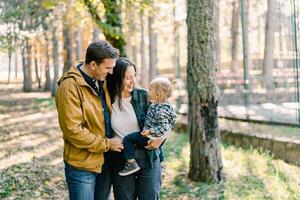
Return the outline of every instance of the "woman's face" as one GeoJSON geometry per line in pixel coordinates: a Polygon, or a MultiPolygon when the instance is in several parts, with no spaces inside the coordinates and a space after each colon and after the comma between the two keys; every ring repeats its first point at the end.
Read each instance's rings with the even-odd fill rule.
{"type": "Polygon", "coordinates": [[[136,82],[136,73],[133,66],[129,66],[126,71],[124,77],[123,84],[122,97],[128,97],[130,96],[136,82]]]}

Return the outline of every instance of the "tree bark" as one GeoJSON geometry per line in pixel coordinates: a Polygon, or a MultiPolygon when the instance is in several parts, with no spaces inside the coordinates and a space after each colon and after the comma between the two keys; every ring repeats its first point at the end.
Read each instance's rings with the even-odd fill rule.
{"type": "Polygon", "coordinates": [[[152,80],[156,77],[157,73],[157,47],[156,49],[157,43],[157,35],[154,31],[153,27],[154,21],[154,16],[149,16],[148,19],[148,23],[149,41],[149,79],[152,80]]]}
{"type": "Polygon", "coordinates": [[[12,54],[12,52],[9,48],[8,52],[9,62],[9,66],[8,79],[7,83],[9,84],[10,82],[11,68],[12,54]]]}
{"type": "Polygon", "coordinates": [[[73,40],[73,36],[70,23],[69,24],[69,19],[68,12],[70,11],[71,1],[72,0],[67,0],[67,6],[66,10],[65,19],[63,23],[63,29],[64,47],[64,63],[63,72],[66,72],[73,64],[73,45],[72,45],[74,41],[73,40]]]}
{"type": "Polygon", "coordinates": [[[273,55],[274,39],[275,19],[275,7],[276,1],[274,0],[268,0],[268,7],[266,23],[265,40],[264,59],[263,67],[264,73],[264,79],[266,88],[270,89],[273,88],[273,55]]]}
{"type": "Polygon", "coordinates": [[[76,34],[76,60],[78,61],[83,59],[82,52],[82,34],[81,36],[82,29],[80,25],[77,27],[76,34]]]}
{"type": "Polygon", "coordinates": [[[239,23],[240,13],[239,4],[239,0],[233,0],[232,3],[232,24],[231,29],[232,45],[231,50],[232,64],[231,68],[232,72],[236,72],[237,71],[239,67],[238,56],[238,50],[239,40],[238,42],[239,34],[239,23]]]}
{"type": "Polygon", "coordinates": [[[50,72],[49,55],[49,44],[48,33],[46,32],[44,32],[45,44],[45,85],[44,90],[46,91],[50,91],[51,87],[51,79],[50,72]]]}
{"type": "Polygon", "coordinates": [[[23,90],[26,92],[31,92],[32,90],[32,82],[31,65],[31,46],[29,43],[28,39],[25,39],[23,42],[22,53],[23,71],[23,90]]]}
{"type": "Polygon", "coordinates": [[[198,181],[211,181],[218,182],[223,180],[223,169],[220,146],[220,135],[218,127],[218,115],[217,110],[218,102],[216,92],[215,72],[216,68],[216,45],[215,41],[216,19],[216,9],[215,0],[187,0],[187,16],[188,38],[188,56],[187,79],[189,103],[189,111],[188,118],[191,154],[190,155],[190,167],[188,176],[193,180],[198,181]]]}
{"type": "Polygon", "coordinates": [[[38,62],[38,55],[37,57],[38,51],[37,46],[35,46],[35,52],[34,50],[35,54],[34,58],[35,68],[36,80],[38,83],[38,87],[40,90],[41,86],[41,78],[39,73],[38,62]]]}
{"type": "Polygon", "coordinates": [[[51,91],[51,95],[53,98],[56,94],[57,89],[58,85],[57,85],[59,70],[59,63],[58,56],[59,58],[58,47],[58,40],[56,34],[56,27],[53,27],[52,30],[52,55],[53,65],[54,75],[52,83],[51,91]]]}
{"type": "Polygon", "coordinates": [[[93,28],[93,42],[95,42],[99,40],[99,36],[100,32],[99,28],[95,28],[97,27],[93,28]]]}
{"type": "Polygon", "coordinates": [[[141,81],[142,87],[146,88],[148,84],[148,72],[145,59],[145,46],[144,29],[144,22],[143,13],[140,13],[140,17],[141,33],[140,53],[141,65],[141,71],[140,76],[139,76],[141,81]]]}
{"type": "Polygon", "coordinates": [[[174,78],[181,78],[181,74],[180,59],[180,42],[179,27],[179,23],[176,18],[177,14],[176,13],[176,0],[173,0],[173,28],[174,34],[173,39],[174,47],[173,58],[174,72],[176,72],[177,73],[173,73],[177,76],[174,78]]]}
{"type": "Polygon", "coordinates": [[[15,59],[14,62],[15,75],[15,79],[17,79],[18,73],[18,55],[17,48],[15,49],[14,58],[15,59]]]}

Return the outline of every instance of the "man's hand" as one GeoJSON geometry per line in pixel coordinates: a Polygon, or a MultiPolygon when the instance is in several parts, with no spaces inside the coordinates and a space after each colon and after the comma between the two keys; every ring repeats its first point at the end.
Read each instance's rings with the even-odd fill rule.
{"type": "Polygon", "coordinates": [[[148,141],[148,145],[144,147],[147,148],[145,149],[151,150],[159,148],[161,144],[162,144],[165,139],[166,138],[161,138],[154,140],[150,140],[148,141]]]}
{"type": "Polygon", "coordinates": [[[149,136],[151,132],[149,131],[151,130],[143,130],[141,133],[142,136],[145,137],[149,136]]]}
{"type": "Polygon", "coordinates": [[[122,140],[119,138],[115,137],[108,140],[110,140],[110,149],[108,150],[112,151],[121,152],[124,147],[123,148],[122,140]]]}

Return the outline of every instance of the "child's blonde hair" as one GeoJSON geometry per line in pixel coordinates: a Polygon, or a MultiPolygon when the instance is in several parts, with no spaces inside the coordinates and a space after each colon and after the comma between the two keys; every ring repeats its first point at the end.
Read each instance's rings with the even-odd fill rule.
{"type": "Polygon", "coordinates": [[[161,77],[157,77],[150,82],[149,87],[150,87],[155,90],[156,94],[159,95],[160,100],[165,101],[166,101],[172,96],[173,88],[172,82],[167,78],[161,77]]]}

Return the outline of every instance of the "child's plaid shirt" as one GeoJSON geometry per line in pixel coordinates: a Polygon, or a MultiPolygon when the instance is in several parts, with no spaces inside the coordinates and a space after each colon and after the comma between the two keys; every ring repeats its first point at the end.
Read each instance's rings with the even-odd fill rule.
{"type": "Polygon", "coordinates": [[[146,120],[145,118],[144,130],[150,130],[151,133],[150,136],[155,137],[160,137],[167,133],[169,131],[174,127],[176,120],[176,112],[172,105],[171,105],[167,103],[151,103],[149,107],[147,113],[146,120]]]}

